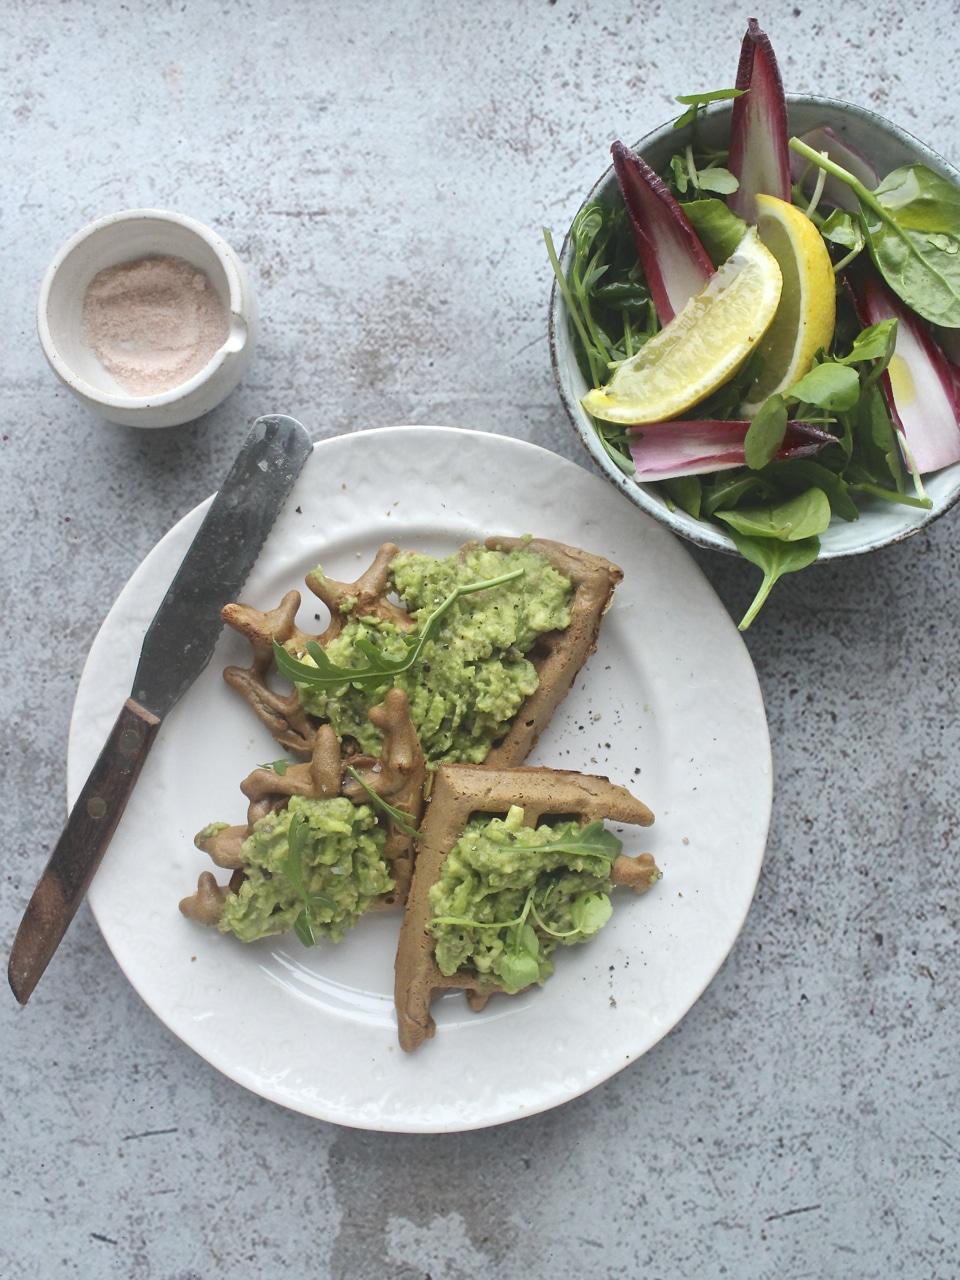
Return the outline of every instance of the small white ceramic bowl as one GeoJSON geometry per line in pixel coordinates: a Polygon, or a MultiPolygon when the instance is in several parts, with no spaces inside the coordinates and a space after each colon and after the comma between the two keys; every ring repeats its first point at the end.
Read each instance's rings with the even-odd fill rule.
{"type": "MultiPolygon", "coordinates": [[[[718,526],[696,520],[678,509],[671,509],[655,486],[637,483],[610,459],[598,438],[593,421],[579,402],[589,389],[577,363],[570,324],[560,291],[554,282],[549,316],[551,357],[561,399],[574,428],[598,469],[634,503],[679,535],[702,547],[737,554],[733,540],[718,526]]],[[[871,159],[881,174],[908,163],[923,163],[960,187],[960,172],[921,142],[873,112],[835,99],[787,94],[790,133],[797,136],[826,123],[845,141],[871,159]]],[[[821,538],[820,561],[859,554],[897,542],[919,531],[960,500],[960,463],[924,478],[924,488],[933,505],[931,509],[919,509],[858,495],[860,518],[853,523],[834,518],[821,538]]],[[[644,137],[634,148],[659,172],[685,144],[688,135],[670,122],[644,137]]],[[[729,139],[730,103],[711,106],[700,127],[706,144],[726,148],[729,139]]],[[[585,198],[584,205],[598,198],[619,198],[619,187],[612,165],[585,198]]],[[[567,272],[573,251],[568,232],[560,254],[561,266],[567,272]]]]}
{"type": "Polygon", "coordinates": [[[147,209],[133,209],[110,214],[84,227],[63,245],[44,274],[38,302],[38,331],[43,350],[54,372],[77,398],[110,422],[137,427],[169,427],[195,420],[218,405],[233,390],[248,366],[256,343],[257,306],[250,280],[240,260],[221,236],[191,218],[175,212],[147,209]],[[180,258],[206,274],[226,311],[228,327],[225,340],[200,370],[174,387],[151,394],[129,394],[80,336],[85,295],[93,279],[102,270],[154,256],[180,258]]]}

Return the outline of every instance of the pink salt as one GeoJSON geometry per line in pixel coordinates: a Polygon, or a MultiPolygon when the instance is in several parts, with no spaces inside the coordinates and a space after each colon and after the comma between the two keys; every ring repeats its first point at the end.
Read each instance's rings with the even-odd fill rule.
{"type": "Polygon", "coordinates": [[[230,331],[227,311],[206,273],[179,257],[161,255],[142,258],[102,270],[92,279],[84,298],[81,322],[81,338],[124,391],[135,396],[151,396],[178,387],[199,372],[223,345],[230,331]]]}

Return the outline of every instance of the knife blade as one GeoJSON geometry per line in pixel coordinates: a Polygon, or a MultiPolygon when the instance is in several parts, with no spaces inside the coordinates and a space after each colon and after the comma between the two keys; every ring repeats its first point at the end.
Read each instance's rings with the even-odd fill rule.
{"type": "Polygon", "coordinates": [[[55,952],[86,893],[114,833],[164,718],[208,665],[222,628],[221,607],[236,597],[256,559],[282,505],[313,447],[307,431],[291,417],[270,414],[256,420],[224,483],[214,499],[145,636],[132,689],[81,792],[27,906],[10,953],[7,978],[20,1005],[26,1003],[55,952]]]}

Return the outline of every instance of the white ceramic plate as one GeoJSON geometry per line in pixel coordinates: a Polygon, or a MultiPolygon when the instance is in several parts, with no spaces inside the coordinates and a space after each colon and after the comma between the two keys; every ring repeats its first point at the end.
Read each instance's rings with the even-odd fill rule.
{"type": "MultiPolygon", "coordinates": [[[[212,863],[192,845],[193,834],[211,820],[243,821],[246,806],[238,784],[253,767],[278,755],[274,741],[220,676],[225,664],[250,661],[245,641],[225,631],[210,666],[166,720],[90,893],[91,906],[110,948],[136,990],[173,1032],[222,1073],[266,1098],[314,1117],[366,1129],[425,1132],[467,1130],[534,1114],[583,1093],[639,1057],[676,1024],[706,987],[733,945],[751,902],[765,846],[771,803],[770,741],[757,680],[742,639],[682,545],[598,478],[534,445],[507,438],[440,427],[394,427],[335,438],[317,445],[263,550],[241,598],[271,608],[319,562],[334,578],[353,579],[384,540],[440,555],[490,533],[537,533],[606,555],[625,569],[598,646],[530,761],[604,774],[634,790],[658,815],[652,830],[623,830],[626,852],[653,851],[665,877],[649,895],[620,897],[613,919],[595,940],[560,953],[555,974],[541,991],[491,1001],[484,1013],[470,1013],[461,994],[446,994],[435,1006],[438,1034],[411,1056],[398,1049],[392,1000],[393,960],[400,919],[395,913],[367,917],[341,944],[304,949],[293,936],[247,945],[184,920],[177,905],[212,863]]],[[[204,503],[168,533],[134,574],[104,623],[83,672],[71,726],[67,791],[75,798],[131,685],[142,637],[207,507],[204,503]]],[[[317,604],[306,590],[300,625],[316,631],[317,604]]]]}

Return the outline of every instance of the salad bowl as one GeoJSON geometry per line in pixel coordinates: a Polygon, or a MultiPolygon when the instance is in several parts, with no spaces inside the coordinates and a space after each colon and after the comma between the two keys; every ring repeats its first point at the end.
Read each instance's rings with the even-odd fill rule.
{"type": "MultiPolygon", "coordinates": [[[[590,388],[578,361],[573,328],[562,293],[555,279],[550,300],[549,335],[552,365],[561,401],[575,431],[597,469],[635,505],[680,536],[704,548],[738,554],[733,539],[717,524],[695,518],[668,501],[659,485],[639,482],[610,457],[581,401],[590,388]]],[[[921,163],[960,188],[960,171],[920,141],[873,111],[828,97],[786,94],[789,134],[798,136],[827,125],[850,148],[869,158],[881,176],[903,165],[921,163]]],[[[924,491],[931,505],[923,509],[865,495],[858,499],[859,519],[850,522],[834,516],[820,539],[818,561],[853,556],[896,543],[918,532],[947,511],[960,497],[960,462],[923,477],[924,491]]],[[[670,121],[645,136],[634,148],[654,170],[662,173],[675,153],[682,150],[690,134],[670,121]]],[[[730,136],[731,106],[729,102],[712,103],[700,117],[700,137],[709,145],[725,149],[730,136]]],[[[622,197],[612,164],[586,196],[581,209],[597,199],[609,203],[622,197]]],[[[569,230],[558,255],[561,270],[567,275],[574,253],[569,230]]]]}

